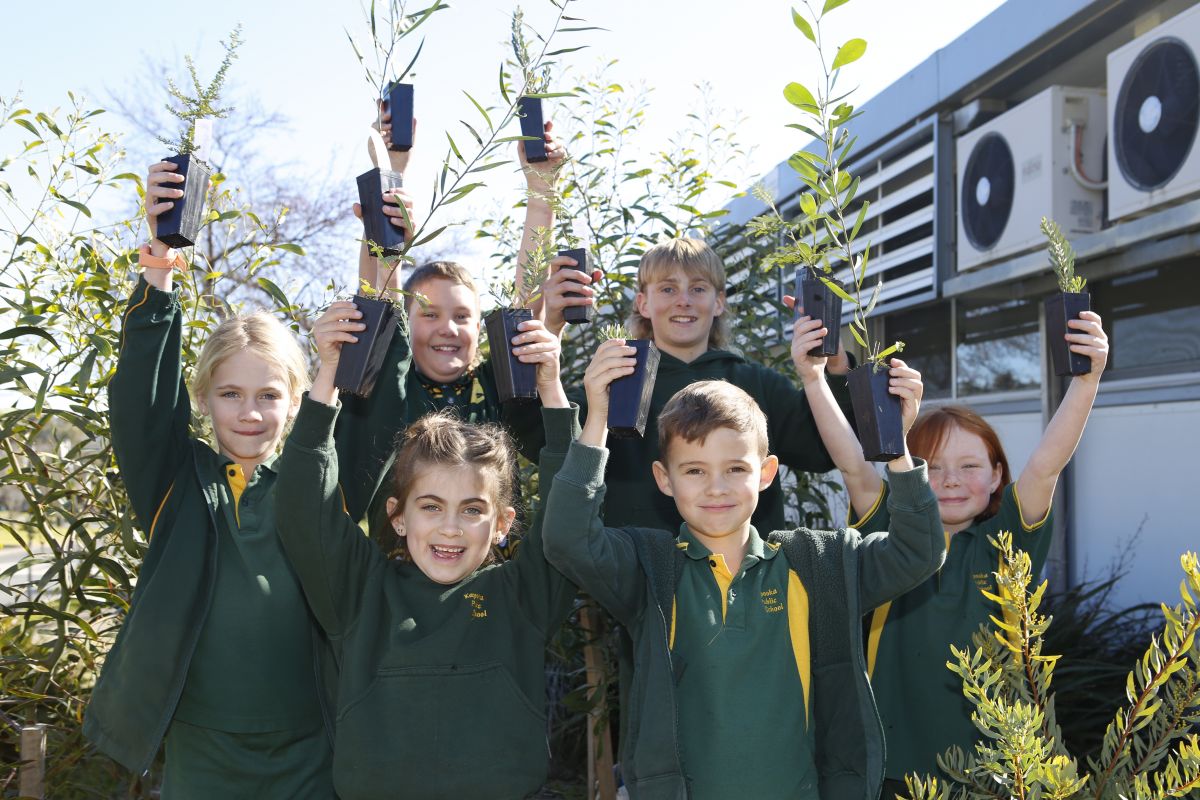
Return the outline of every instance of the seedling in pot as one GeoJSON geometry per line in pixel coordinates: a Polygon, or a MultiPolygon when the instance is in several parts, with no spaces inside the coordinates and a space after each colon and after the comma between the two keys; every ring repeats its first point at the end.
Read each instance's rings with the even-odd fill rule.
{"type": "Polygon", "coordinates": [[[540,297],[542,283],[548,271],[550,230],[539,228],[535,233],[537,239],[521,274],[521,283],[507,282],[495,294],[501,305],[483,317],[489,345],[489,357],[496,380],[498,395],[501,402],[532,401],[538,398],[536,382],[536,365],[522,362],[512,351],[512,339],[521,333],[517,326],[534,318],[529,307],[540,297]]]}
{"type": "Polygon", "coordinates": [[[1091,360],[1085,355],[1072,352],[1065,336],[1072,331],[1067,324],[1070,320],[1079,319],[1081,312],[1091,310],[1090,294],[1084,291],[1087,282],[1075,273],[1075,252],[1057,224],[1046,216],[1041,219],[1041,231],[1047,237],[1050,262],[1056,276],[1060,291],[1049,296],[1044,300],[1047,342],[1056,376],[1073,376],[1091,373],[1091,360]]]}
{"type": "Polygon", "coordinates": [[[175,165],[175,171],[186,178],[180,187],[184,195],[174,201],[174,206],[156,217],[156,237],[170,247],[180,248],[194,245],[205,216],[204,205],[213,171],[207,160],[212,134],[212,120],[226,117],[232,108],[219,106],[220,96],[229,69],[242,42],[240,24],[231,32],[228,42],[223,42],[225,55],[215,75],[207,86],[202,86],[192,57],[184,56],[192,86],[192,94],[187,94],[168,78],[168,91],[178,105],[168,105],[168,110],[184,124],[178,139],[158,137],[161,142],[175,150],[175,155],[162,159],[175,165]]]}
{"type": "Polygon", "coordinates": [[[859,115],[848,100],[850,94],[835,95],[834,87],[842,68],[863,56],[867,42],[852,38],[842,45],[830,65],[822,47],[821,21],[825,13],[841,4],[826,4],[818,14],[806,3],[811,19],[793,9],[793,23],[816,48],[824,76],[816,94],[799,82],[789,83],[784,89],[785,99],[801,112],[802,122],[789,125],[813,137],[822,153],[801,149],[788,160],[803,186],[799,200],[800,214],[786,220],[775,204],[775,198],[760,186],[754,193],[769,209],[750,223],[751,236],[782,238],[784,243],[764,259],[764,266],[799,269],[796,307],[814,318],[820,318],[830,333],[814,355],[837,355],[838,349],[834,334],[839,329],[841,310],[825,306],[830,294],[853,307],[849,331],[865,355],[865,363],[849,373],[851,396],[865,457],[874,461],[890,460],[904,454],[900,398],[888,393],[887,357],[903,348],[901,341],[887,347],[870,337],[867,320],[879,299],[883,280],[877,280],[866,302],[863,298],[871,246],[854,246],[868,215],[869,202],[856,199],[860,181],[845,168],[856,141],[846,126],[859,115]],[[836,278],[839,270],[847,270],[849,281],[844,285],[836,278]]]}
{"type": "MultiPolygon", "coordinates": [[[[405,312],[402,299],[408,294],[398,289],[379,289],[364,281],[352,301],[363,316],[358,321],[367,326],[356,334],[357,342],[343,344],[335,376],[335,385],[339,390],[364,397],[369,396],[383,367],[383,361],[405,312]]],[[[400,258],[386,258],[392,268],[381,284],[388,288],[395,273],[406,260],[400,258]]],[[[382,250],[378,245],[369,243],[374,255],[383,259],[382,250]]],[[[415,295],[417,301],[424,302],[423,296],[415,295]]]]}
{"type": "Polygon", "coordinates": [[[551,69],[548,65],[543,67],[540,72],[534,69],[535,60],[524,33],[523,11],[518,7],[513,13],[511,42],[516,62],[522,73],[523,87],[517,100],[517,114],[524,143],[526,161],[533,163],[545,162],[548,158],[545,146],[545,120],[542,99],[548,95],[551,69]]]}
{"type": "Polygon", "coordinates": [[[647,423],[652,396],[661,354],[651,339],[632,339],[623,325],[607,325],[601,333],[604,340],[620,339],[635,350],[636,365],[632,374],[615,379],[609,386],[609,409],[607,426],[612,436],[620,438],[643,437],[647,423]]]}

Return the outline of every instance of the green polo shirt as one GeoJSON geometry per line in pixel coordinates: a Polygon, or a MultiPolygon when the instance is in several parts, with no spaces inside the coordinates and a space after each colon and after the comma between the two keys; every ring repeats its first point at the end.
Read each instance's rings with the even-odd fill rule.
{"type": "Polygon", "coordinates": [[[217,516],[217,571],[211,604],[192,659],[174,718],[197,726],[229,732],[247,733],[320,728],[321,718],[313,660],[312,625],[300,584],[283,551],[276,532],[274,486],[276,475],[270,459],[247,477],[239,465],[210,451],[199,468],[214,478],[207,484],[217,496],[220,512],[217,516]]]}
{"type": "Polygon", "coordinates": [[[670,628],[670,645],[677,678],[679,744],[684,772],[689,780],[693,800],[737,798],[818,798],[810,710],[811,670],[809,646],[809,600],[806,589],[785,558],[778,558],[778,545],[765,544],[752,526],[746,554],[737,575],[731,573],[724,559],[701,544],[684,523],[677,545],[688,557],[677,586],[670,628]]]}
{"type": "MultiPolygon", "coordinates": [[[[1006,486],[997,515],[947,537],[947,558],[941,570],[915,589],[877,608],[869,617],[867,640],[868,670],[884,727],[887,747],[886,777],[899,780],[907,773],[939,774],[936,757],[954,744],[970,752],[979,734],[970,718],[973,708],[963,695],[961,679],[945,666],[951,659],[950,645],[973,649],[972,636],[1000,608],[984,598],[980,590],[996,593],[994,573],[999,568],[999,553],[987,538],[1005,530],[1012,533],[1014,547],[1029,552],[1034,576],[1043,568],[1050,545],[1050,511],[1042,520],[1031,523],[1024,521],[1014,483],[1006,486]]],[[[886,483],[877,504],[855,527],[865,534],[887,529],[886,483]]]]}

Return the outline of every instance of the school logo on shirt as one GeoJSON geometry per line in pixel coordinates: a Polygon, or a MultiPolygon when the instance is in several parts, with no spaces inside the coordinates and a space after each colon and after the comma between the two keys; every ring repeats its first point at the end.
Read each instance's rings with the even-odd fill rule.
{"type": "Polygon", "coordinates": [[[977,586],[980,590],[992,592],[994,591],[992,583],[992,573],[986,572],[981,573],[974,573],[972,577],[977,586]]]}
{"type": "Polygon", "coordinates": [[[776,613],[784,611],[784,605],[778,588],[771,588],[761,592],[761,597],[764,609],[766,613],[776,613]]]}
{"type": "Polygon", "coordinates": [[[472,618],[481,619],[486,618],[488,614],[485,604],[486,600],[486,596],[481,593],[475,592],[464,593],[464,599],[466,599],[470,605],[471,613],[472,618]]]}

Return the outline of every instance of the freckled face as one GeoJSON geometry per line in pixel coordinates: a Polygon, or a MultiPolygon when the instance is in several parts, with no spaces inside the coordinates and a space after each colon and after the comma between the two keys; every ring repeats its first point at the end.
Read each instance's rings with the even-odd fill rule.
{"type": "MultiPolygon", "coordinates": [[[[463,580],[483,564],[492,546],[500,541],[510,529],[516,511],[511,507],[497,507],[497,478],[471,465],[423,467],[417,480],[413,483],[401,514],[392,521],[398,535],[404,537],[413,562],[435,583],[450,585],[463,580]]],[[[389,515],[395,510],[396,500],[388,500],[389,515]]]]}
{"type": "Polygon", "coordinates": [[[300,398],[290,396],[287,381],[279,367],[264,359],[252,350],[244,349],[224,360],[214,370],[210,387],[203,397],[196,398],[199,410],[210,417],[220,452],[242,466],[248,472],[275,453],[287,425],[298,409],[300,398]]]}
{"type": "Polygon", "coordinates": [[[966,529],[987,509],[992,495],[999,486],[1002,475],[1000,466],[991,462],[985,442],[980,436],[955,426],[950,428],[941,449],[928,462],[928,473],[931,486],[938,500],[941,517],[946,530],[953,533],[966,529]]]}
{"type": "Polygon", "coordinates": [[[419,371],[430,379],[443,383],[450,383],[461,377],[474,362],[478,351],[481,316],[478,296],[469,288],[437,277],[422,283],[414,288],[426,297],[428,302],[411,301],[410,315],[410,330],[414,360],[419,371]]]}
{"type": "Polygon", "coordinates": [[[675,439],[670,443],[666,463],[654,462],[654,473],[661,491],[674,498],[679,511],[693,533],[707,546],[719,539],[748,532],[749,521],[757,505],[760,492],[772,483],[778,468],[776,456],[760,457],[757,440],[752,434],[719,427],[706,437],[703,443],[675,439]]]}

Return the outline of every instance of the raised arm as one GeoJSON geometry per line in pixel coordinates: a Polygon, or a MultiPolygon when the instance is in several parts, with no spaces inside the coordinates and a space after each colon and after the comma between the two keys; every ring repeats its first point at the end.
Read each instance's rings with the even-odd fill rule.
{"type": "Polygon", "coordinates": [[[645,577],[640,567],[632,534],[625,530],[605,528],[600,516],[604,498],[604,470],[608,453],[604,446],[607,432],[608,386],[614,379],[631,373],[636,363],[633,348],[626,346],[623,340],[611,340],[601,345],[584,375],[588,396],[589,412],[582,434],[570,447],[565,463],[553,481],[546,504],[543,532],[545,554],[549,561],[623,622],[630,622],[645,605],[645,577]]]}
{"type": "MultiPolygon", "coordinates": [[[[540,243],[539,231],[552,232],[555,224],[554,201],[558,176],[566,157],[565,146],[552,134],[553,122],[545,122],[545,133],[547,161],[533,164],[526,161],[524,143],[518,141],[517,148],[519,162],[526,179],[526,214],[514,277],[515,285],[521,286],[524,271],[540,243]]],[[[542,300],[538,299],[534,305],[535,315],[540,315],[542,300]]],[[[550,328],[557,335],[562,327],[561,323],[556,327],[550,328]]]]}
{"type": "Polygon", "coordinates": [[[339,481],[339,465],[333,434],[338,412],[334,378],[342,344],[355,341],[363,325],[351,318],[354,304],[342,301],[333,304],[312,328],[321,365],[308,396],[304,399],[279,461],[276,509],[280,539],[299,578],[312,611],[323,629],[331,635],[338,635],[352,623],[361,604],[362,590],[370,571],[384,569],[386,565],[375,544],[363,534],[347,511],[339,481]]]}
{"type": "Polygon", "coordinates": [[[1091,373],[1073,377],[1062,401],[1016,482],[1016,489],[1023,517],[1028,520],[1041,520],[1050,507],[1058,477],[1072,456],[1079,442],[1095,400],[1101,375],[1106,365],[1109,347],[1100,316],[1091,310],[1081,313],[1082,319],[1068,321],[1068,325],[1073,331],[1065,335],[1072,351],[1088,356],[1091,361],[1091,373]]]}
{"type": "Polygon", "coordinates": [[[941,567],[945,557],[945,539],[937,500],[929,485],[925,462],[919,460],[911,469],[904,469],[896,462],[889,463],[888,474],[889,487],[888,502],[889,525],[887,533],[875,533],[862,538],[858,545],[859,563],[858,571],[860,606],[864,613],[918,585],[941,567]]]}
{"type": "Polygon", "coordinates": [[[166,244],[155,238],[157,216],[168,210],[182,193],[179,187],[184,179],[169,162],[159,162],[149,167],[144,204],[152,240],[141,256],[142,274],[129,301],[122,323],[117,368],[108,388],[113,450],[134,511],[144,529],[149,533],[157,510],[171,489],[171,483],[182,460],[188,456],[191,408],[181,366],[182,315],[171,266],[147,266],[164,262],[173,255],[166,244]]]}

